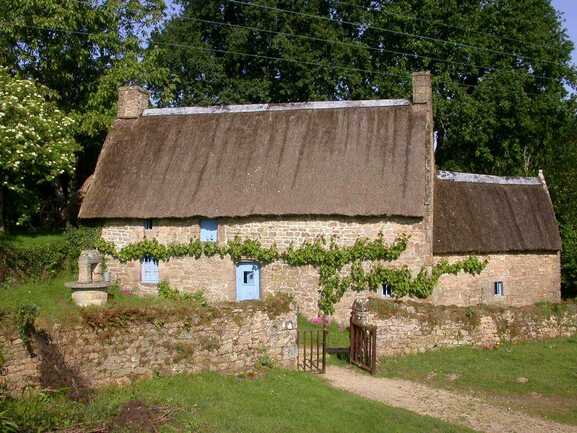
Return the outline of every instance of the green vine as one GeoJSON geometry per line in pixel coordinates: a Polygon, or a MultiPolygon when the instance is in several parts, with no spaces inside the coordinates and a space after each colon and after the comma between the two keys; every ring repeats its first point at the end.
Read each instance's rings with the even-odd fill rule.
{"type": "Polygon", "coordinates": [[[358,261],[352,263],[349,275],[342,277],[331,269],[321,269],[320,273],[322,290],[319,304],[323,312],[334,312],[334,304],[339,301],[348,289],[359,291],[369,290],[374,292],[379,290],[385,283],[391,288],[393,296],[397,298],[408,296],[419,298],[426,298],[430,296],[440,277],[448,274],[455,275],[462,271],[476,276],[485,268],[488,263],[487,259],[482,261],[475,257],[470,257],[453,263],[443,260],[433,267],[430,271],[423,267],[414,278],[408,267],[392,268],[386,267],[381,264],[373,264],[369,271],[364,270],[362,262],[358,261]]]}
{"type": "Polygon", "coordinates": [[[96,243],[96,247],[101,253],[111,256],[123,263],[149,256],[161,261],[166,261],[174,257],[191,257],[196,258],[218,256],[222,258],[227,257],[236,262],[242,259],[251,259],[265,265],[277,261],[282,261],[291,266],[300,266],[311,265],[319,269],[320,295],[319,308],[325,314],[334,314],[334,306],[349,288],[357,291],[366,290],[376,291],[385,283],[390,285],[396,297],[410,296],[425,298],[429,296],[441,275],[462,272],[478,274],[485,268],[486,262],[473,257],[451,264],[446,261],[440,262],[429,271],[423,268],[414,278],[407,267],[389,268],[378,262],[388,262],[396,260],[407,247],[409,236],[402,234],[391,245],[385,242],[382,233],[374,240],[363,238],[357,239],[352,246],[339,246],[333,238],[329,243],[323,238],[307,241],[297,247],[291,245],[285,252],[280,252],[275,245],[266,248],[257,240],[241,240],[237,238],[226,243],[202,242],[196,238],[185,244],[161,244],[156,240],[144,240],[124,247],[118,250],[112,242],[100,238],[96,243]],[[348,276],[341,276],[342,270],[346,265],[352,265],[348,276]],[[365,271],[362,265],[367,262],[374,263],[370,271],[365,271]]]}

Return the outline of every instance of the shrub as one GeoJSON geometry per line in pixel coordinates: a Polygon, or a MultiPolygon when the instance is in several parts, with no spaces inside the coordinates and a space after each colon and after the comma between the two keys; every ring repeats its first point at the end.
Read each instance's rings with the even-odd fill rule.
{"type": "Polygon", "coordinates": [[[178,301],[189,301],[197,304],[201,306],[207,306],[207,301],[204,294],[203,290],[197,290],[191,293],[185,292],[181,292],[176,289],[171,287],[166,281],[160,281],[158,288],[158,293],[160,298],[169,300],[178,301]]]}
{"type": "Polygon", "coordinates": [[[35,321],[38,316],[39,312],[39,307],[34,304],[23,304],[18,307],[16,314],[16,323],[20,337],[25,344],[26,344],[30,341],[30,337],[34,331],[34,327],[35,321]]]}
{"type": "Polygon", "coordinates": [[[77,271],[77,261],[81,251],[85,249],[92,249],[100,235],[100,229],[96,227],[81,227],[67,230],[62,236],[50,236],[48,240],[42,238],[38,241],[34,238],[27,239],[24,243],[15,242],[9,237],[0,238],[0,282],[8,279],[49,278],[64,270],[77,271]]]}

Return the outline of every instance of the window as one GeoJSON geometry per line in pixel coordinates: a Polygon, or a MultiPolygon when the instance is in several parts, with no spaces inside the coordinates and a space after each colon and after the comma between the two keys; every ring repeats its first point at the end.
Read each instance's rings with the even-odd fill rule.
{"type": "Polygon", "coordinates": [[[200,219],[200,240],[206,242],[216,242],[218,239],[218,224],[216,220],[212,219],[200,219]]]}
{"type": "Polygon", "coordinates": [[[141,259],[141,282],[147,284],[157,284],[160,282],[159,271],[158,260],[151,257],[145,257],[141,259]]]}
{"type": "Polygon", "coordinates": [[[502,281],[498,281],[494,283],[494,290],[495,296],[504,296],[504,288],[503,283],[502,281]]]}
{"type": "Polygon", "coordinates": [[[152,221],[152,219],[145,219],[144,222],[144,229],[147,230],[151,230],[153,226],[152,221]]]}
{"type": "Polygon", "coordinates": [[[392,290],[388,283],[384,283],[382,286],[382,296],[386,298],[391,298],[392,296],[392,290]]]}

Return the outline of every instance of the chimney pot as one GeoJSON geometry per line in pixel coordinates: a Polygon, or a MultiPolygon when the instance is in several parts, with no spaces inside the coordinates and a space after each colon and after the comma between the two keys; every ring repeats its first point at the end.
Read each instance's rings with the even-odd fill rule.
{"type": "Polygon", "coordinates": [[[427,104],[432,103],[432,88],[431,73],[427,71],[428,72],[416,72],[412,74],[413,98],[413,104],[427,104]]]}
{"type": "Polygon", "coordinates": [[[124,86],[119,88],[118,95],[117,118],[124,119],[137,118],[141,116],[144,110],[148,108],[149,100],[149,92],[141,87],[139,86],[124,86]]]}

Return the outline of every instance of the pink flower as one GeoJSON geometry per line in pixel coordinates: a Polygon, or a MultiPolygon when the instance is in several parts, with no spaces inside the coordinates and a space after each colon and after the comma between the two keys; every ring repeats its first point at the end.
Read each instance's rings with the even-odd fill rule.
{"type": "Polygon", "coordinates": [[[317,325],[328,325],[330,320],[329,319],[328,317],[323,316],[319,316],[310,320],[310,323],[317,325]]]}

